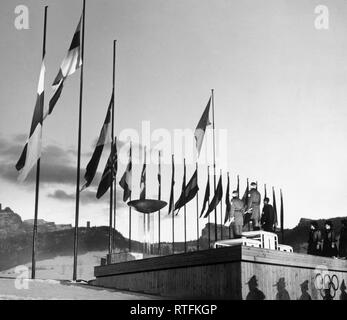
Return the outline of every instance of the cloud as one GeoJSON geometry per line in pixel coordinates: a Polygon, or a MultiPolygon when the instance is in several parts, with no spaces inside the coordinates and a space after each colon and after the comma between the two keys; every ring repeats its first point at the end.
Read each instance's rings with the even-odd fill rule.
{"type": "MultiPolygon", "coordinates": [[[[106,193],[102,198],[98,200],[96,197],[96,190],[89,190],[87,189],[80,193],[80,203],[83,204],[96,204],[100,203],[107,204],[109,203],[109,193],[106,193]]],[[[52,193],[48,194],[48,197],[54,199],[62,201],[72,201],[74,202],[76,198],[76,194],[74,193],[68,193],[65,191],[61,189],[57,189],[52,193]]],[[[116,194],[117,200],[116,198],[117,207],[127,207],[127,205],[122,201],[123,193],[119,190],[117,190],[116,194]]]]}

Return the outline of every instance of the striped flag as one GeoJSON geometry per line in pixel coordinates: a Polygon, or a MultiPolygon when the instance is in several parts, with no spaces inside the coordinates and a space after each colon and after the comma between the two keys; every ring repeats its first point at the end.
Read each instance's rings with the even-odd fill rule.
{"type": "Polygon", "coordinates": [[[123,201],[125,202],[129,199],[131,198],[132,186],[132,148],[130,144],[129,161],[126,170],[121,179],[119,183],[119,184],[123,189],[124,190],[123,197],[123,201]]]}
{"type": "Polygon", "coordinates": [[[60,69],[52,85],[54,92],[52,97],[49,103],[49,110],[44,114],[44,118],[52,112],[60,96],[63,89],[65,79],[70,75],[72,75],[76,70],[80,68],[82,64],[81,51],[81,23],[82,17],[81,17],[73,37],[69,50],[60,67],[60,69]]]}
{"type": "Polygon", "coordinates": [[[200,218],[202,217],[205,211],[206,207],[209,202],[210,194],[210,178],[208,174],[208,178],[206,186],[204,198],[203,202],[203,206],[200,214],[200,218]]]}
{"type": "Polygon", "coordinates": [[[197,173],[197,169],[189,181],[187,185],[185,185],[185,175],[184,178],[184,184],[182,187],[182,192],[179,199],[176,203],[175,206],[175,210],[178,210],[193,199],[196,195],[199,190],[199,188],[197,182],[198,177],[197,173]]]}
{"type": "Polygon", "coordinates": [[[110,187],[113,181],[115,180],[118,167],[117,160],[117,139],[115,139],[110,155],[107,162],[100,182],[98,188],[96,197],[99,199],[105,194],[110,187]],[[113,173],[113,178],[112,175],[112,171],[113,173]]]}
{"type": "Polygon", "coordinates": [[[86,168],[86,171],[84,177],[86,181],[84,185],[81,190],[82,191],[88,187],[92,182],[95,176],[105,144],[111,141],[110,131],[111,113],[112,107],[114,102],[113,93],[110,101],[105,120],[102,128],[97,142],[96,147],[90,160],[86,168]]]}
{"type": "Polygon", "coordinates": [[[144,162],[141,174],[140,187],[140,199],[142,200],[146,199],[146,148],[144,151],[144,162]]]}
{"type": "Polygon", "coordinates": [[[32,120],[29,137],[26,143],[19,159],[16,165],[16,168],[19,173],[18,179],[21,183],[26,179],[29,173],[35,165],[41,156],[42,142],[42,127],[44,108],[44,88],[45,68],[44,59],[43,59],[41,67],[38,86],[36,103],[32,120]]]}
{"type": "Polygon", "coordinates": [[[204,217],[205,218],[207,218],[212,211],[216,208],[222,199],[223,195],[222,179],[222,175],[220,175],[219,181],[217,186],[215,194],[204,217]]]}
{"type": "Polygon", "coordinates": [[[194,134],[196,142],[196,146],[198,153],[199,156],[200,154],[201,148],[203,143],[204,135],[205,135],[206,127],[211,124],[210,119],[209,121],[209,116],[211,101],[211,96],[206,107],[199,122],[197,126],[194,134]]]}

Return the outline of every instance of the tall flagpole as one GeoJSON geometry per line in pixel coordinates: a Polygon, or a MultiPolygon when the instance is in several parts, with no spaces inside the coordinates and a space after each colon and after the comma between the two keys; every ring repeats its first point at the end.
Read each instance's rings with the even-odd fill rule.
{"type": "Polygon", "coordinates": [[[113,240],[112,241],[113,227],[113,204],[114,176],[114,162],[113,164],[114,156],[113,152],[114,148],[113,149],[114,141],[114,114],[115,110],[114,106],[115,100],[115,73],[116,51],[116,40],[114,40],[113,45],[113,70],[112,83],[113,81],[112,90],[112,108],[111,129],[111,162],[112,160],[111,167],[111,176],[110,195],[109,216],[109,241],[108,246],[109,254],[111,254],[113,248],[112,244],[113,240]]]}
{"type": "MultiPolygon", "coordinates": [[[[161,153],[159,150],[158,157],[158,200],[161,200],[161,153]]],[[[158,214],[158,253],[160,256],[161,252],[161,212],[159,209],[158,214]]]]}
{"type": "Polygon", "coordinates": [[[82,32],[81,57],[82,61],[80,75],[80,86],[79,109],[78,144],[77,172],[76,185],[76,197],[75,218],[74,241],[74,249],[73,272],[73,281],[76,281],[77,277],[77,267],[78,245],[78,234],[79,212],[80,185],[80,173],[81,151],[81,142],[82,120],[83,93],[83,78],[84,62],[85,64],[84,57],[84,47],[85,25],[85,12],[86,0],[83,0],[83,10],[82,17],[83,15],[82,32]]]}
{"type": "MultiPolygon", "coordinates": [[[[175,245],[174,228],[174,215],[175,217],[174,210],[174,204],[175,206],[174,197],[174,188],[173,186],[172,199],[172,206],[173,206],[171,214],[172,214],[172,252],[174,255],[175,251],[175,245]]],[[[172,170],[174,170],[174,156],[172,153],[172,170]]]]}
{"type": "MultiPolygon", "coordinates": [[[[210,213],[208,216],[208,243],[209,245],[208,246],[210,250],[211,237],[210,222],[210,213]]],[[[207,170],[208,181],[209,181],[210,169],[209,171],[210,167],[208,165],[207,170]]],[[[208,208],[210,205],[210,199],[208,199],[208,208]]]]}
{"type": "MultiPolygon", "coordinates": [[[[115,251],[116,247],[116,218],[117,206],[117,202],[116,185],[117,187],[116,183],[114,183],[113,198],[114,199],[113,204],[113,224],[113,248],[115,251]]],[[[115,137],[115,142],[114,142],[117,146],[117,137],[115,137]]]]}
{"type": "MultiPolygon", "coordinates": [[[[221,199],[220,210],[221,226],[221,240],[223,240],[223,202],[221,199]]],[[[220,175],[222,180],[222,170],[220,170],[220,175]]]]}
{"type": "MultiPolygon", "coordinates": [[[[40,174],[40,157],[37,161],[36,172],[36,180],[35,201],[35,205],[34,224],[33,228],[32,249],[32,271],[31,278],[35,280],[36,266],[36,250],[37,230],[38,210],[39,196],[40,174]]],[[[46,41],[47,19],[47,12],[48,6],[45,6],[44,11],[44,22],[43,39],[42,56],[42,60],[44,64],[45,53],[46,51],[46,41]]],[[[44,104],[44,95],[43,93],[42,102],[42,107],[44,104]]],[[[43,119],[41,119],[41,129],[43,126],[43,119]]]]}
{"type": "MultiPolygon", "coordinates": [[[[196,202],[197,218],[197,250],[198,252],[200,248],[199,243],[200,245],[199,240],[199,201],[198,192],[197,190],[196,198],[196,202]]],[[[197,182],[197,186],[198,184],[198,162],[196,162],[196,166],[197,182]]]]}
{"type": "MultiPolygon", "coordinates": [[[[132,216],[132,210],[130,205],[129,208],[129,252],[131,252],[131,232],[132,216]]],[[[132,142],[130,142],[130,161],[132,165],[132,142]]],[[[130,202],[132,199],[131,193],[130,192],[130,202]]],[[[131,169],[132,171],[132,168],[131,169]]]]}
{"type": "MultiPolygon", "coordinates": [[[[214,195],[216,192],[216,159],[215,140],[215,119],[214,100],[214,89],[211,89],[212,104],[212,108],[213,126],[213,160],[214,178],[214,195]]],[[[217,238],[217,208],[214,209],[215,223],[215,241],[219,240],[217,238]]]]}
{"type": "Polygon", "coordinates": [[[184,252],[187,252],[187,228],[186,211],[186,205],[185,201],[186,201],[185,197],[186,179],[186,160],[184,157],[184,178],[183,187],[184,205],[184,252]]]}

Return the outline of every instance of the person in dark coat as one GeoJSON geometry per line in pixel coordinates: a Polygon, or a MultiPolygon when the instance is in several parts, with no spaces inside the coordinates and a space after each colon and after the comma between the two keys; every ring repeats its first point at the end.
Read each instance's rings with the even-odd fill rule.
{"type": "Polygon", "coordinates": [[[322,255],[326,257],[335,257],[338,255],[336,241],[335,233],[333,229],[333,225],[331,221],[326,221],[325,224],[325,228],[323,232],[323,238],[322,255]]]}
{"type": "Polygon", "coordinates": [[[247,205],[247,210],[250,210],[252,213],[251,219],[252,225],[253,230],[260,230],[260,212],[261,196],[258,190],[257,189],[257,184],[253,181],[250,186],[251,186],[251,190],[249,191],[247,205]]]}
{"type": "Polygon", "coordinates": [[[262,213],[261,220],[262,229],[265,231],[270,232],[274,232],[275,216],[275,214],[273,206],[269,204],[269,198],[265,198],[264,201],[264,205],[262,213]]]}
{"type": "Polygon", "coordinates": [[[339,257],[346,259],[347,259],[347,219],[344,219],[341,221],[342,225],[340,232],[339,243],[339,257]]]}
{"type": "Polygon", "coordinates": [[[310,225],[310,229],[309,236],[308,245],[307,254],[314,255],[321,255],[322,237],[321,230],[320,232],[318,224],[316,221],[312,221],[310,225]]]}

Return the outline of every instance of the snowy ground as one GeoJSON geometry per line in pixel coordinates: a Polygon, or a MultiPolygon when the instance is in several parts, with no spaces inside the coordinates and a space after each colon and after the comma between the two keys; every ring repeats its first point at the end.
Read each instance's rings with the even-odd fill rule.
{"type": "Polygon", "coordinates": [[[144,300],[161,299],[158,297],[132,293],[93,287],[88,285],[80,284],[75,284],[66,281],[46,280],[41,280],[13,279],[8,279],[0,278],[0,300],[144,300]]]}

